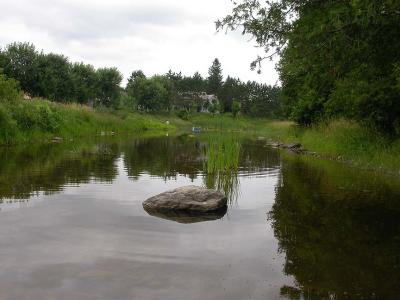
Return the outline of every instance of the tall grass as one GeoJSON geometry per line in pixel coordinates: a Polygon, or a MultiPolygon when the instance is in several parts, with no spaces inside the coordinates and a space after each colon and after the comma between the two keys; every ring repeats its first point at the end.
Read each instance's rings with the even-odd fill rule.
{"type": "Polygon", "coordinates": [[[204,166],[205,175],[204,180],[205,185],[209,188],[216,189],[225,193],[231,203],[235,201],[238,197],[239,185],[238,172],[241,146],[237,138],[233,135],[227,134],[209,134],[207,143],[204,149],[204,153],[205,157],[204,166]]]}
{"type": "Polygon", "coordinates": [[[400,173],[400,139],[391,139],[382,135],[354,122],[346,120],[333,120],[310,127],[306,128],[302,128],[289,121],[275,121],[263,119],[255,119],[244,117],[234,118],[228,115],[217,116],[203,115],[192,117],[192,123],[209,130],[240,132],[244,132],[248,135],[261,136],[274,141],[284,143],[295,142],[299,142],[308,150],[315,152],[321,157],[331,159],[345,161],[357,166],[370,169],[377,169],[391,172],[400,173]]]}
{"type": "Polygon", "coordinates": [[[154,116],[125,112],[101,112],[95,111],[89,107],[75,104],[61,104],[39,99],[29,101],[19,100],[11,102],[4,102],[0,103],[0,144],[10,144],[24,142],[30,142],[48,140],[54,137],[71,138],[100,134],[102,132],[126,133],[133,132],[140,132],[151,130],[160,132],[175,128],[175,126],[166,124],[165,121],[154,116]]]}

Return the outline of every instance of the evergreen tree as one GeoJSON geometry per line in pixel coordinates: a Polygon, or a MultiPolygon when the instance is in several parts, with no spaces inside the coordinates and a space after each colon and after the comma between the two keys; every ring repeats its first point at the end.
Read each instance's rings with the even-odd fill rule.
{"type": "Polygon", "coordinates": [[[207,80],[208,86],[208,93],[213,94],[217,94],[221,87],[223,82],[222,68],[221,64],[218,59],[219,58],[215,58],[208,72],[209,75],[207,80]]]}

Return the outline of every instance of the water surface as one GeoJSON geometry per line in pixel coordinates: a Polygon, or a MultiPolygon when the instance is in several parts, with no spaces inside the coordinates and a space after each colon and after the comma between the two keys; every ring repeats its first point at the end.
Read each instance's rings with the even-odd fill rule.
{"type": "Polygon", "coordinates": [[[227,143],[222,138],[181,136],[173,137],[128,138],[4,148],[0,150],[0,299],[252,299],[400,299],[400,190],[398,180],[338,165],[280,153],[266,146],[264,141],[229,137],[227,143]],[[217,188],[229,195],[229,207],[223,218],[212,221],[184,224],[148,215],[140,205],[146,198],[169,189],[191,184],[217,188]],[[227,168],[221,171],[221,153],[230,150],[230,159],[222,163],[227,168]],[[211,151],[210,141],[226,144],[217,151],[211,151]],[[233,148],[229,143],[238,143],[233,148]]]}

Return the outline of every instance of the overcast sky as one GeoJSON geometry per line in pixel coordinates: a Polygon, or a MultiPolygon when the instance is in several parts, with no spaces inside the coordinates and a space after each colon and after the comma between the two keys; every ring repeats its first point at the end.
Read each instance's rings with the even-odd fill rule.
{"type": "Polygon", "coordinates": [[[253,43],[239,33],[216,33],[214,22],[229,13],[231,8],[231,0],[115,0],[111,1],[91,0],[0,0],[0,47],[15,41],[30,41],[40,50],[64,54],[74,61],[81,61],[92,64],[96,67],[116,66],[127,79],[133,70],[142,69],[146,75],[163,74],[170,69],[191,76],[196,70],[206,77],[208,68],[215,57],[219,58],[222,64],[224,75],[239,77],[243,80],[254,80],[275,85],[278,78],[272,62],[264,63],[262,75],[250,70],[249,64],[258,54],[263,55],[262,49],[256,48],[253,43]]]}

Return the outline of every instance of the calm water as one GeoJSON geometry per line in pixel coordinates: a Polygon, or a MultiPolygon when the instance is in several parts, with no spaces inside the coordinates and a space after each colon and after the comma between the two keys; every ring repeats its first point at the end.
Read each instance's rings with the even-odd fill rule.
{"type": "Polygon", "coordinates": [[[134,138],[28,146],[20,148],[0,148],[0,300],[89,299],[158,299],[162,300],[197,299],[400,299],[400,180],[354,170],[341,165],[283,154],[266,146],[263,140],[237,139],[230,160],[222,163],[233,168],[210,172],[211,155],[222,157],[210,152],[210,137],[181,137],[134,138]],[[141,201],[160,192],[190,184],[201,185],[221,189],[229,195],[229,206],[225,215],[218,220],[185,224],[148,215],[142,208],[141,201]]]}

